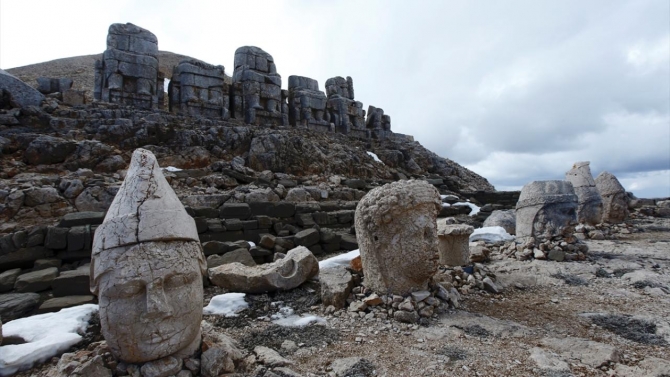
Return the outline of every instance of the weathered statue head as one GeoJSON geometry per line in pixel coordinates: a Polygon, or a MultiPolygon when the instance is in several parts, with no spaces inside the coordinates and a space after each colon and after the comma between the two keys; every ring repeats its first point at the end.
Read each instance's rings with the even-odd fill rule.
{"type": "Polygon", "coordinates": [[[523,186],[516,208],[516,235],[520,238],[534,237],[540,239],[548,239],[558,236],[567,236],[573,233],[576,222],[577,198],[570,182],[558,180],[551,181],[535,181],[523,186]]]}
{"type": "Polygon", "coordinates": [[[590,162],[584,161],[582,162],[577,162],[573,165],[572,169],[566,172],[566,180],[572,183],[575,193],[578,198],[577,219],[580,223],[584,223],[593,225],[601,222],[603,205],[601,197],[597,190],[596,185],[591,173],[590,166],[590,162]]]}
{"type": "Polygon", "coordinates": [[[595,180],[597,190],[602,197],[603,205],[602,221],[605,221],[611,223],[620,223],[627,219],[629,214],[628,207],[629,199],[625,189],[614,175],[608,172],[602,172],[595,180]]]}
{"type": "Polygon", "coordinates": [[[358,203],[355,216],[355,226],[365,277],[365,285],[378,292],[403,295],[415,291],[427,289],[428,282],[437,269],[437,252],[438,246],[436,218],[441,206],[439,192],[431,185],[424,181],[399,181],[373,189],[358,203]]]}
{"type": "Polygon", "coordinates": [[[137,363],[159,359],[168,356],[185,357],[194,353],[199,347],[203,300],[202,278],[206,265],[193,220],[186,212],[164,177],[152,153],[139,148],[134,152],[126,178],[109,209],[103,223],[96,231],[93,248],[91,270],[91,291],[99,296],[101,330],[113,354],[122,361],[137,363]]]}

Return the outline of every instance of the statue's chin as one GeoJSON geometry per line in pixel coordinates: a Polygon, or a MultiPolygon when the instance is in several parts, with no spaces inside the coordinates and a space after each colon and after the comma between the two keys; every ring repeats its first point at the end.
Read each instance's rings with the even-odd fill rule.
{"type": "Polygon", "coordinates": [[[142,363],[170,356],[178,358],[185,358],[193,355],[199,349],[201,341],[201,332],[199,328],[197,333],[189,343],[182,347],[176,350],[167,342],[137,345],[137,343],[131,347],[115,344],[108,342],[111,349],[116,357],[121,360],[130,363],[142,363]]]}

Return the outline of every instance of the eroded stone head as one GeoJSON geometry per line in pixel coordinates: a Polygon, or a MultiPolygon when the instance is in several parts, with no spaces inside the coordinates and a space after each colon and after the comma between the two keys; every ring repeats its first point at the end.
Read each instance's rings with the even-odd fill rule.
{"type": "Polygon", "coordinates": [[[620,223],[627,219],[629,214],[628,207],[629,198],[626,193],[625,189],[614,175],[608,172],[602,172],[595,180],[596,187],[602,199],[603,203],[602,221],[613,223],[620,223]]]}
{"type": "Polygon", "coordinates": [[[164,177],[152,153],[139,148],[134,153],[126,178],[110,207],[102,225],[97,229],[92,253],[91,274],[91,291],[99,296],[101,327],[102,333],[114,355],[121,360],[132,363],[139,363],[170,356],[186,357],[199,348],[203,297],[202,278],[206,265],[193,219],[188,215],[164,177]]]}
{"type": "Polygon", "coordinates": [[[365,276],[365,285],[380,293],[405,294],[414,291],[425,290],[437,267],[437,255],[438,245],[436,220],[441,204],[439,193],[433,186],[423,181],[399,181],[371,190],[358,204],[355,217],[356,232],[365,276]]]}
{"type": "Polygon", "coordinates": [[[573,165],[572,169],[566,172],[566,180],[572,183],[575,193],[578,198],[577,218],[579,222],[593,225],[601,222],[603,205],[601,197],[596,188],[596,185],[591,173],[590,166],[590,162],[585,161],[581,162],[577,162],[573,165]]]}
{"type": "Polygon", "coordinates": [[[570,182],[558,180],[550,181],[534,181],[524,186],[516,206],[516,236],[522,238],[534,237],[541,239],[548,239],[558,236],[566,236],[572,234],[576,223],[577,197],[570,182]]]}

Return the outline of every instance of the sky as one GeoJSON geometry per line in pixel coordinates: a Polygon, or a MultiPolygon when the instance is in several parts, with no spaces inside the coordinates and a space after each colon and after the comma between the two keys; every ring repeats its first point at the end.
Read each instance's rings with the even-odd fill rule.
{"type": "Polygon", "coordinates": [[[309,0],[235,1],[109,1],[4,0],[0,1],[0,68],[5,69],[66,57],[101,53],[106,47],[107,28],[113,23],[131,22],[155,33],[160,49],[182,54],[225,67],[231,75],[235,49],[246,44],[260,47],[273,56],[285,88],[290,74],[318,79],[321,90],[328,77],[353,77],[356,101],[383,108],[392,119],[392,131],[411,135],[431,151],[457,162],[487,178],[499,190],[517,190],[532,180],[562,179],[575,161],[590,161],[593,177],[605,170],[615,174],[627,190],[639,197],[670,197],[670,0],[547,0],[543,1],[419,0],[313,1],[309,0]]]}

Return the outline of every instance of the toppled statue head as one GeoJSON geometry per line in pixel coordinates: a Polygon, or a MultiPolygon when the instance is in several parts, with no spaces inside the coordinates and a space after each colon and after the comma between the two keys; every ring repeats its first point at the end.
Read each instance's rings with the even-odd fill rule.
{"type": "Polygon", "coordinates": [[[140,148],[134,152],[126,178],[110,207],[103,223],[96,231],[93,247],[91,269],[91,291],[99,296],[101,330],[114,356],[123,361],[131,363],[141,363],[169,356],[186,357],[193,354],[200,346],[200,324],[202,317],[203,296],[202,277],[207,268],[193,219],[188,215],[164,177],[152,153],[140,148]]]}
{"type": "Polygon", "coordinates": [[[577,197],[570,182],[557,180],[549,181],[535,181],[523,186],[516,208],[516,235],[520,238],[534,237],[540,239],[549,239],[559,236],[565,237],[571,235],[574,231],[574,227],[577,223],[577,197]]]}
{"type": "Polygon", "coordinates": [[[431,185],[424,181],[399,181],[373,189],[358,203],[355,216],[355,225],[365,277],[364,285],[380,293],[404,295],[414,291],[427,289],[428,283],[437,268],[437,256],[438,244],[436,219],[441,207],[439,192],[431,185]]]}

